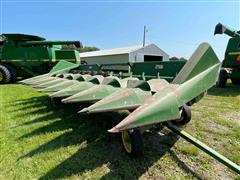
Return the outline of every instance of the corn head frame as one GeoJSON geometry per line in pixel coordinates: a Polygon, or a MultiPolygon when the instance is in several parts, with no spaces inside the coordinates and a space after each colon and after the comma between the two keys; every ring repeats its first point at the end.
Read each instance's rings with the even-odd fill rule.
{"type": "Polygon", "coordinates": [[[112,65],[78,65],[64,61],[59,62],[49,73],[39,76],[21,81],[20,83],[28,85],[37,88],[42,92],[46,92],[54,100],[58,99],[63,103],[89,103],[90,106],[80,110],[79,113],[84,113],[86,114],[108,112],[122,110],[128,110],[131,112],[128,116],[113,127],[107,131],[111,133],[121,133],[122,144],[126,152],[131,156],[138,156],[143,154],[143,145],[141,133],[148,128],[161,124],[213,157],[234,171],[240,174],[240,167],[236,164],[203,143],[193,137],[181,129],[185,125],[191,120],[191,111],[190,106],[202,99],[208,89],[215,85],[216,83],[221,65],[216,55],[210,45],[202,42],[187,62],[165,62],[143,63],[129,64],[131,72],[112,72],[106,69],[112,65]]]}

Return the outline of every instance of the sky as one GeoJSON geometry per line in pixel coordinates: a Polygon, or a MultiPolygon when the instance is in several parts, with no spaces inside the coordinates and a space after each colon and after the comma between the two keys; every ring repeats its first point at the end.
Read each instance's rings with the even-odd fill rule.
{"type": "Polygon", "coordinates": [[[223,59],[226,45],[229,38],[227,35],[213,35],[215,25],[220,22],[237,30],[240,30],[240,0],[231,1],[225,0],[212,1],[202,0],[178,0],[152,0],[148,1],[106,0],[102,1],[92,0],[86,1],[74,0],[0,0],[0,33],[21,33],[37,35],[44,37],[49,40],[80,40],[84,46],[95,46],[101,49],[108,49],[141,44],[143,40],[143,28],[145,24],[148,30],[146,37],[146,42],[156,44],[167,53],[172,56],[189,58],[198,45],[202,42],[207,42],[211,44],[220,59],[223,59]]]}

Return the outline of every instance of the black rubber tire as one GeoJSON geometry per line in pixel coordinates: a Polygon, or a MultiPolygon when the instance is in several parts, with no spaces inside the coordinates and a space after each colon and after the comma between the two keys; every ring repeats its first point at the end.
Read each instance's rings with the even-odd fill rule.
{"type": "Polygon", "coordinates": [[[240,78],[238,79],[231,79],[232,83],[232,84],[236,85],[240,85],[240,78]]]}
{"type": "Polygon", "coordinates": [[[13,66],[9,65],[5,65],[9,71],[10,73],[10,83],[15,83],[17,80],[17,72],[15,68],[13,66]]]}
{"type": "Polygon", "coordinates": [[[0,80],[0,84],[6,84],[10,82],[11,77],[10,72],[6,66],[2,65],[0,65],[0,72],[2,76],[2,79],[0,80]]]}
{"type": "Polygon", "coordinates": [[[131,130],[127,130],[128,133],[130,137],[131,143],[131,152],[128,152],[125,148],[124,144],[123,143],[123,138],[121,138],[122,142],[122,145],[126,153],[131,157],[139,157],[143,155],[143,142],[141,133],[139,129],[133,129],[131,130]]]}
{"type": "Polygon", "coordinates": [[[218,83],[217,81],[217,86],[223,88],[226,86],[227,80],[228,79],[227,72],[225,69],[221,69],[219,74],[218,83]]]}
{"type": "Polygon", "coordinates": [[[181,126],[185,125],[190,122],[191,118],[191,111],[190,107],[184,104],[182,108],[181,117],[179,120],[175,120],[172,122],[176,125],[181,126]]]}

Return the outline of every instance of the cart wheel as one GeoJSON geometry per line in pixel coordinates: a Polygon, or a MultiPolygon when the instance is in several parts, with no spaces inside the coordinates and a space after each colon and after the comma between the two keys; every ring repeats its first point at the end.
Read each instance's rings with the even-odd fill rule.
{"type": "Polygon", "coordinates": [[[176,120],[173,121],[174,124],[178,125],[182,126],[180,125],[184,125],[188,123],[191,119],[191,111],[190,107],[184,104],[182,108],[181,117],[180,119],[176,120]]]}
{"type": "Polygon", "coordinates": [[[143,145],[142,136],[139,130],[140,129],[134,129],[132,130],[125,130],[121,132],[121,138],[123,146],[123,147],[128,155],[131,157],[138,157],[142,155],[143,153],[143,145]]]}
{"type": "Polygon", "coordinates": [[[5,65],[0,65],[0,84],[6,84],[10,82],[11,77],[10,72],[7,68],[8,67],[3,66],[5,65]]]}
{"type": "Polygon", "coordinates": [[[217,86],[223,88],[226,86],[227,80],[227,71],[225,69],[221,69],[219,75],[219,80],[218,78],[217,86]]]}

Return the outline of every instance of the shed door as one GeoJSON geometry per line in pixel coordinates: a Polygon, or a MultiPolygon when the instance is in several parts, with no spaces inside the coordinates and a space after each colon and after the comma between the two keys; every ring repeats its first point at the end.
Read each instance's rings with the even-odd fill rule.
{"type": "Polygon", "coordinates": [[[144,55],[144,62],[148,62],[155,61],[153,62],[158,61],[163,61],[163,56],[159,56],[149,55],[144,55]]]}

